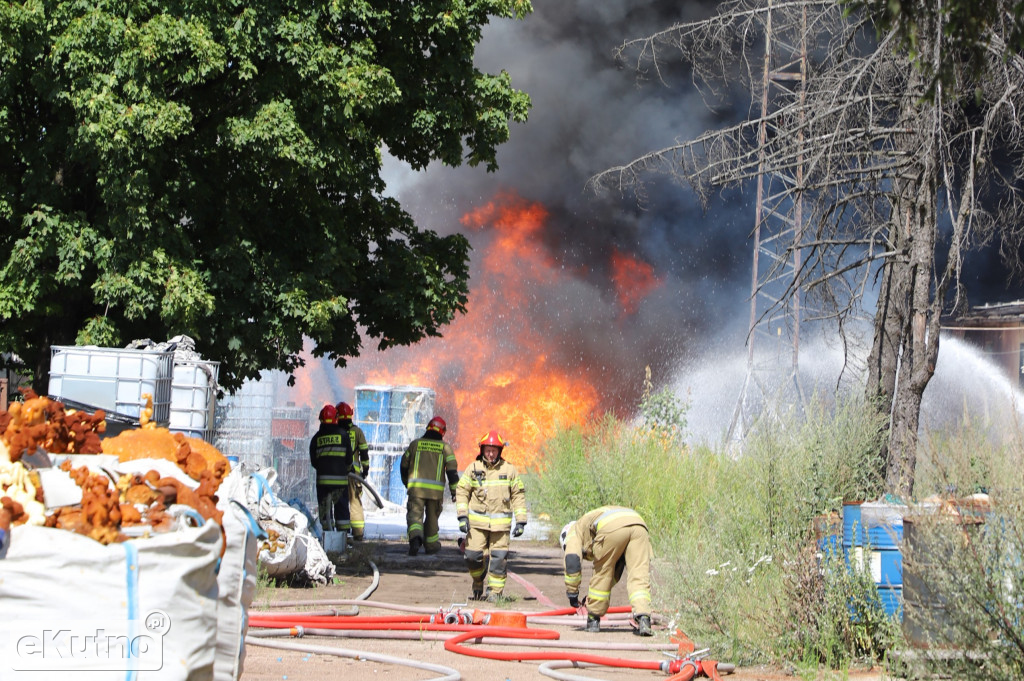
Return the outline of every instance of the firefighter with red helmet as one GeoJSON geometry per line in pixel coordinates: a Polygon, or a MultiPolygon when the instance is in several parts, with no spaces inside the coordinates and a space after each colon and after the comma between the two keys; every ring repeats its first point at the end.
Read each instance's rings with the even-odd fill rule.
{"type": "Polygon", "coordinates": [[[480,600],[484,595],[484,574],[487,573],[487,601],[496,601],[501,597],[506,579],[510,535],[517,537],[523,534],[527,521],[524,484],[515,467],[501,456],[506,443],[495,430],[491,430],[479,440],[480,454],[464,471],[456,487],[456,511],[461,532],[466,533],[465,558],[472,580],[472,598],[480,600]]]}
{"type": "MultiPolygon", "coordinates": [[[[336,406],[339,425],[346,433],[345,445],[352,457],[352,472],[365,479],[369,472],[369,447],[364,433],[360,427],[353,424],[354,410],[347,402],[339,402],[336,406]]],[[[365,527],[365,517],[361,499],[363,488],[362,483],[353,480],[349,482],[348,495],[352,540],[357,541],[362,541],[365,527]]]]}
{"type": "Polygon", "coordinates": [[[350,450],[346,445],[346,431],[338,423],[337,408],[333,405],[327,404],[319,412],[320,427],[310,441],[309,450],[311,464],[316,471],[316,487],[321,523],[325,531],[348,531],[350,527],[349,502],[349,482],[348,475],[352,467],[353,458],[350,450]]]}
{"type": "Polygon", "coordinates": [[[599,632],[601,617],[608,611],[612,589],[627,572],[626,587],[635,625],[634,633],[641,636],[651,636],[651,600],[649,575],[652,552],[648,529],[640,514],[629,508],[618,506],[603,506],[587,513],[577,520],[564,526],[560,534],[560,542],[564,556],[564,578],[568,600],[571,606],[577,608],[581,605],[579,594],[582,581],[582,560],[592,560],[594,564],[587,595],[583,601],[588,614],[586,628],[587,632],[599,632]]]}
{"type": "Polygon", "coordinates": [[[441,548],[438,525],[438,520],[443,504],[445,477],[447,479],[452,501],[455,501],[455,487],[459,480],[456,459],[453,448],[442,440],[446,432],[446,421],[439,416],[434,416],[428,423],[423,436],[411,442],[402,456],[400,464],[401,479],[407,490],[407,529],[409,540],[409,555],[417,556],[420,546],[424,547],[427,554],[437,553],[441,548]]]}

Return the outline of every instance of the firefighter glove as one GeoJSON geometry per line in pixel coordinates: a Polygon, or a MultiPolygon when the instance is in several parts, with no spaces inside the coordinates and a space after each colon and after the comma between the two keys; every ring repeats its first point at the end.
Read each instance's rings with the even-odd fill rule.
{"type": "Polygon", "coordinates": [[[525,529],[526,523],[522,522],[517,522],[512,532],[512,537],[518,537],[523,534],[525,529]]]}
{"type": "Polygon", "coordinates": [[[577,593],[568,593],[567,591],[567,596],[571,607],[578,609],[580,606],[579,598],[577,593]]]}
{"type": "Polygon", "coordinates": [[[456,493],[455,489],[450,489],[451,501],[454,502],[456,501],[456,493]]]}
{"type": "Polygon", "coordinates": [[[468,522],[468,517],[464,516],[460,516],[462,517],[458,517],[459,527],[460,532],[465,533],[463,534],[468,534],[469,525],[468,522]]]}

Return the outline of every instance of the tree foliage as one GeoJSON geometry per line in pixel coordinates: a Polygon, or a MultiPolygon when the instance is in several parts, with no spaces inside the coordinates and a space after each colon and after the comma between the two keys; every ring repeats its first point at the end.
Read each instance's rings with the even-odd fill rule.
{"type": "Polygon", "coordinates": [[[305,338],[313,339],[314,353],[341,362],[359,352],[361,332],[384,348],[436,334],[466,303],[468,241],[419,229],[396,201],[382,194],[381,147],[418,169],[433,161],[496,168],[496,147],[508,139],[510,121],[525,121],[530,99],[512,87],[507,73],[486,74],[473,67],[474,49],[491,17],[520,18],[531,10],[528,0],[392,1],[341,0],[265,3],[144,0],[25,0],[0,6],[0,299],[0,350],[17,353],[36,373],[45,372],[50,344],[91,343],[116,346],[135,338],[189,334],[204,357],[220,360],[222,383],[231,388],[264,368],[294,369],[305,338]]]}
{"type": "MultiPolygon", "coordinates": [[[[594,177],[595,184],[622,189],[642,187],[645,172],[663,172],[692,186],[705,201],[722,185],[739,184],[766,174],[783,176],[790,200],[802,201],[803,226],[793,231],[778,262],[799,261],[779,306],[799,291],[813,296],[822,312],[839,321],[842,330],[851,316],[860,314],[865,293],[878,293],[873,344],[868,358],[867,395],[889,417],[886,480],[889,490],[906,496],[913,492],[921,398],[936,366],[941,315],[965,301],[961,271],[972,250],[998,239],[1009,256],[1018,252],[1024,218],[1024,130],[1018,113],[1024,105],[1024,60],[1006,51],[1008,36],[994,29],[986,34],[987,56],[981,71],[960,60],[942,13],[928,14],[934,21],[919,35],[919,47],[936,72],[944,61],[955,65],[955,86],[933,85],[920,69],[910,68],[911,56],[893,32],[876,41],[868,16],[846,14],[831,0],[736,0],[723,4],[710,20],[674,26],[652,36],[624,43],[621,54],[634,55],[639,68],[652,68],[668,49],[680,53],[693,64],[696,78],[710,82],[736,76],[750,88],[755,102],[770,97],[770,105],[741,123],[673,144],[594,177]],[[793,52],[809,55],[801,86],[767,92],[766,35],[793,52]]],[[[1011,12],[1011,0],[1002,0],[1002,13],[1011,12]]]]}
{"type": "Polygon", "coordinates": [[[957,86],[957,73],[965,68],[976,76],[981,75],[989,68],[992,46],[991,41],[994,33],[1006,39],[1000,48],[1004,59],[1009,59],[1024,50],[1024,1],[1020,0],[1010,3],[999,0],[946,0],[940,3],[909,0],[843,0],[851,11],[864,11],[872,18],[880,34],[895,33],[915,66],[920,69],[929,82],[926,91],[929,98],[935,95],[935,87],[940,83],[948,88],[957,86]],[[922,46],[935,45],[935,36],[930,32],[940,26],[942,40],[947,46],[940,55],[922,53],[922,46]]]}

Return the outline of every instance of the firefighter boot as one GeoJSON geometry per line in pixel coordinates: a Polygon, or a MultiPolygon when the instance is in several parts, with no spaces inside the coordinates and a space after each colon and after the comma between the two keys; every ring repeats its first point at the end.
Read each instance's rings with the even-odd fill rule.
{"type": "Polygon", "coordinates": [[[422,538],[418,537],[413,537],[410,541],[408,553],[409,556],[416,556],[423,542],[422,538]]]}
{"type": "Polygon", "coordinates": [[[636,628],[632,630],[634,634],[640,636],[652,636],[653,632],[651,628],[650,615],[639,615],[636,619],[636,628]]]}
{"type": "Polygon", "coordinates": [[[589,633],[596,633],[600,631],[600,617],[588,614],[585,631],[589,633]]]}

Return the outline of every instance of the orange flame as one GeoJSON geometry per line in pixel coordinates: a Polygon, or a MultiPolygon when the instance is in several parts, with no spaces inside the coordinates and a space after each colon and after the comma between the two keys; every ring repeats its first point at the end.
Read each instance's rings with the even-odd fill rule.
{"type": "Polygon", "coordinates": [[[550,351],[559,339],[548,336],[534,322],[531,306],[543,299],[543,293],[568,283],[568,275],[561,270],[539,239],[549,214],[542,206],[511,195],[501,195],[491,202],[464,215],[462,223],[475,231],[485,231],[490,238],[472,281],[468,311],[444,330],[444,337],[427,339],[414,346],[390,351],[386,362],[363,374],[366,383],[432,386],[439,396],[438,402],[450,404],[456,414],[441,414],[457,427],[450,429],[461,469],[479,453],[477,441],[492,428],[511,443],[504,452],[506,459],[526,468],[538,462],[538,448],[559,422],[568,425],[583,422],[597,407],[600,394],[577,367],[557,365],[550,351]]]}
{"type": "MultiPolygon", "coordinates": [[[[412,346],[392,348],[382,353],[370,352],[350,360],[343,376],[349,384],[412,385],[432,388],[438,396],[434,411],[448,421],[447,440],[453,444],[462,469],[479,453],[477,441],[492,428],[510,443],[503,455],[524,469],[538,465],[540,447],[559,425],[579,425],[609,400],[610,389],[600,390],[595,380],[599,367],[582,366],[579,360],[565,359],[565,329],[553,333],[545,322],[546,302],[558,292],[579,285],[579,279],[594,276],[588,268],[569,268],[549,251],[543,239],[550,215],[543,206],[506,192],[490,202],[465,213],[460,222],[474,234],[474,264],[467,311],[442,330],[444,336],[427,338],[412,346]]],[[[612,281],[620,307],[627,315],[635,312],[644,296],[662,283],[651,266],[617,250],[611,259],[612,281]]],[[[336,395],[343,381],[328,361],[314,361],[307,352],[307,371],[320,367],[312,382],[298,380],[296,386],[301,393],[336,395]]]]}
{"type": "Polygon", "coordinates": [[[635,313],[641,301],[654,289],[662,284],[662,280],[654,274],[653,267],[649,264],[638,260],[632,256],[616,250],[611,255],[612,279],[615,285],[618,299],[624,314],[631,315],[635,313]]]}

